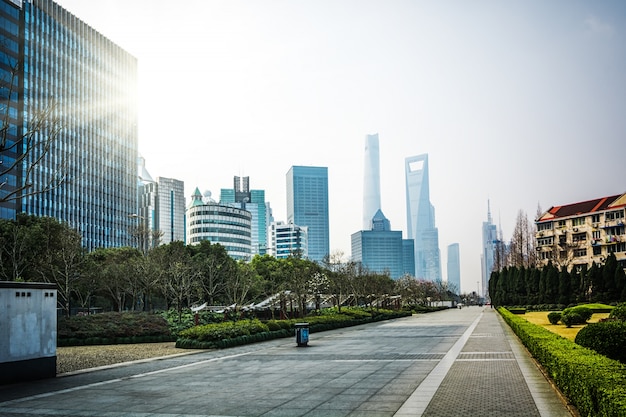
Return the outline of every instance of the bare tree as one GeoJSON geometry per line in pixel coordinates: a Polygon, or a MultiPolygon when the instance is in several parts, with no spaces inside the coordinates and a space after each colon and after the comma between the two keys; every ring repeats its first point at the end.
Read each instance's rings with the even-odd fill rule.
{"type": "Polygon", "coordinates": [[[18,119],[16,109],[12,102],[18,93],[17,83],[20,66],[19,62],[15,62],[11,69],[9,76],[0,80],[0,116],[1,120],[0,131],[0,203],[11,202],[25,197],[43,193],[58,187],[66,180],[67,171],[66,158],[62,158],[43,182],[35,182],[35,177],[39,168],[54,147],[63,125],[56,101],[52,98],[37,110],[33,111],[32,106],[27,109],[31,112],[20,127],[11,121],[18,119]],[[17,180],[13,181],[9,178],[14,176],[17,180]]]}
{"type": "Polygon", "coordinates": [[[514,231],[510,242],[509,259],[508,266],[524,267],[528,268],[529,267],[534,266],[535,259],[534,246],[534,235],[533,230],[526,214],[523,210],[519,210],[514,231]]]}

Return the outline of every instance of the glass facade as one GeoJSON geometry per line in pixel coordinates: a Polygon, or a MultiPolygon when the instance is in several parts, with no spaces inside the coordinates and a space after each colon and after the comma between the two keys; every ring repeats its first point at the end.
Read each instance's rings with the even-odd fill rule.
{"type": "Polygon", "coordinates": [[[14,219],[19,206],[19,201],[16,197],[17,186],[21,181],[21,172],[18,161],[21,151],[21,144],[18,138],[18,132],[21,132],[21,98],[20,94],[22,77],[19,71],[20,53],[20,46],[22,39],[20,28],[20,9],[12,2],[0,0],[0,116],[2,120],[2,129],[0,133],[0,218],[7,219],[14,219]]]}
{"type": "Polygon", "coordinates": [[[166,244],[176,241],[185,241],[185,207],[184,182],[176,179],[157,177],[158,190],[157,219],[157,230],[162,233],[161,240],[161,244],[166,244]]]}
{"type": "Polygon", "coordinates": [[[441,281],[441,270],[438,231],[435,225],[434,208],[430,202],[429,187],[428,154],[422,154],[405,159],[407,222],[408,238],[414,240],[415,260],[415,278],[436,281],[441,281]]]}
{"type": "Polygon", "coordinates": [[[287,174],[287,222],[308,227],[308,258],[314,261],[321,261],[330,253],[329,236],[329,211],[328,188],[328,167],[292,166],[287,174]]]}
{"type": "MultiPolygon", "coordinates": [[[[43,144],[50,138],[54,138],[46,152],[43,145],[26,154],[20,173],[15,177],[23,184],[32,184],[16,209],[31,215],[55,217],[80,230],[85,248],[126,246],[131,243],[131,229],[135,221],[131,216],[137,214],[137,192],[136,163],[138,155],[137,120],[137,59],[51,0],[33,0],[22,3],[19,12],[21,26],[19,39],[23,60],[19,73],[23,107],[17,118],[17,128],[23,136],[34,130],[33,142],[43,144]],[[47,123],[38,126],[38,117],[43,114],[47,123]]],[[[3,15],[0,28],[13,22],[3,15]]],[[[14,3],[0,0],[4,10],[14,3]]]]}
{"type": "Polygon", "coordinates": [[[231,189],[221,189],[220,194],[220,204],[232,206],[250,211],[252,215],[252,253],[262,255],[266,253],[268,244],[267,236],[268,218],[268,210],[265,198],[265,190],[250,190],[250,186],[249,177],[242,177],[234,176],[234,187],[231,189]]]}
{"type": "Polygon", "coordinates": [[[379,153],[379,138],[377,133],[372,135],[366,135],[365,140],[364,177],[363,200],[363,230],[369,230],[372,218],[381,207],[380,180],[379,153]]]}
{"type": "Polygon", "coordinates": [[[203,240],[208,240],[212,243],[219,244],[225,248],[229,256],[237,260],[250,261],[252,250],[252,240],[251,235],[252,215],[249,211],[234,207],[218,204],[214,201],[204,201],[201,192],[196,188],[186,214],[187,230],[187,244],[197,244],[203,240]]]}
{"type": "Polygon", "coordinates": [[[457,294],[461,294],[460,260],[460,251],[458,243],[453,243],[448,246],[447,261],[447,281],[449,286],[449,290],[457,294]]]}
{"type": "Polygon", "coordinates": [[[268,253],[274,257],[283,259],[293,256],[298,256],[304,258],[308,258],[308,232],[307,228],[292,224],[286,224],[283,222],[272,222],[268,228],[268,253]]]}
{"type": "Polygon", "coordinates": [[[379,209],[371,220],[371,230],[360,231],[351,235],[351,245],[352,261],[362,264],[367,270],[377,273],[389,273],[390,277],[394,279],[400,278],[406,274],[412,275],[414,270],[413,253],[405,251],[405,240],[402,239],[402,232],[391,230],[390,222],[384,215],[379,209]]]}

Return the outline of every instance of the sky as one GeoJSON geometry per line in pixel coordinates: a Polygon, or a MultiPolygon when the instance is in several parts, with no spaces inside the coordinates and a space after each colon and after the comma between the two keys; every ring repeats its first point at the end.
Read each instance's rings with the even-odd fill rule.
{"type": "Polygon", "coordinates": [[[233,176],[249,176],[251,189],[264,189],[276,220],[286,220],[286,173],[292,165],[327,166],[329,171],[330,250],[350,256],[350,235],[361,229],[365,134],[379,133],[382,209],[393,229],[406,231],[404,158],[425,153],[429,154],[430,198],[435,208],[444,281],[449,244],[460,243],[462,292],[480,291],[482,231],[489,200],[494,223],[500,225],[504,239],[509,241],[520,210],[532,221],[540,209],[626,192],[626,3],[622,1],[534,0],[519,1],[321,0],[188,0],[181,2],[157,0],[56,0],[62,6],[139,59],[139,149],[152,175],[184,180],[187,199],[196,187],[219,198],[220,188],[232,188],[233,176]]]}

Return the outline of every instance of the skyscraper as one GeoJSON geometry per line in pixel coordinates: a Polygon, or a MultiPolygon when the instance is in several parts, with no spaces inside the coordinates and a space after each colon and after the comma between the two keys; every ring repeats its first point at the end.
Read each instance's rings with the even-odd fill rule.
{"type": "Polygon", "coordinates": [[[157,177],[158,191],[158,199],[157,212],[158,216],[157,225],[157,230],[161,232],[160,243],[167,244],[176,241],[180,241],[185,242],[185,213],[186,209],[185,205],[184,186],[184,182],[176,179],[161,177],[157,177]]]}
{"type": "Polygon", "coordinates": [[[328,167],[292,166],[286,175],[287,191],[287,223],[291,223],[308,228],[308,245],[309,259],[316,261],[321,261],[330,253],[329,234],[329,211],[328,188],[328,167]]]}
{"type": "MultiPolygon", "coordinates": [[[[3,100],[9,116],[9,142],[15,143],[34,126],[42,113],[46,122],[33,136],[36,142],[59,132],[46,153],[27,152],[21,165],[7,175],[12,188],[27,183],[32,185],[27,191],[42,191],[24,195],[20,200],[2,206],[1,217],[13,217],[16,212],[53,217],[66,222],[80,231],[85,248],[121,246],[131,244],[129,231],[136,220],[131,217],[137,210],[137,77],[137,59],[51,0],[0,0],[0,52],[3,57],[2,80],[16,80],[16,84],[5,84],[3,100]],[[5,78],[13,71],[14,77],[5,78]],[[65,180],[59,184],[59,177],[65,180]]],[[[15,153],[6,158],[16,158],[15,153]]]]}
{"type": "Polygon", "coordinates": [[[482,243],[481,266],[481,270],[482,274],[480,294],[482,297],[487,296],[489,279],[494,267],[496,250],[496,245],[498,244],[497,229],[496,225],[492,221],[492,217],[490,209],[490,203],[488,200],[488,206],[487,221],[482,223],[482,243]]]}
{"type": "Polygon", "coordinates": [[[430,202],[429,187],[428,154],[424,154],[405,158],[406,195],[408,239],[414,239],[415,261],[415,277],[432,281],[441,280],[441,274],[440,255],[438,237],[438,231],[435,225],[434,208],[430,202]]]}
{"type": "Polygon", "coordinates": [[[369,230],[371,227],[371,220],[381,207],[380,176],[379,159],[379,138],[377,133],[372,135],[366,135],[365,139],[364,166],[363,206],[363,230],[369,230]]]}
{"type": "Polygon", "coordinates": [[[449,290],[457,294],[461,294],[460,266],[460,252],[458,243],[455,243],[448,245],[447,260],[447,279],[449,290]]]}
{"type": "Polygon", "coordinates": [[[402,238],[402,231],[393,231],[389,221],[384,215],[381,210],[378,210],[370,221],[371,226],[369,230],[362,230],[351,235],[351,253],[352,261],[360,263],[371,272],[382,273],[389,273],[391,278],[397,279],[408,273],[412,275],[414,271],[414,253],[404,251],[405,242],[402,238]],[[406,255],[410,259],[403,259],[406,255]]]}
{"type": "Polygon", "coordinates": [[[265,190],[250,190],[250,184],[249,177],[244,177],[234,176],[234,185],[232,189],[221,189],[220,196],[220,204],[236,207],[249,211],[252,215],[252,254],[265,254],[267,249],[267,234],[268,220],[267,207],[265,199],[265,190]]]}

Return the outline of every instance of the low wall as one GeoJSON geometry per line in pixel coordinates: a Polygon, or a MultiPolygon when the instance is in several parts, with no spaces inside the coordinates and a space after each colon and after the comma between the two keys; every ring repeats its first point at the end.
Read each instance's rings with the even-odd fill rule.
{"type": "Polygon", "coordinates": [[[56,352],[57,344],[56,340],[57,326],[57,294],[56,285],[45,283],[25,283],[0,281],[0,383],[4,384],[28,380],[52,377],[56,377],[56,352]]]}

